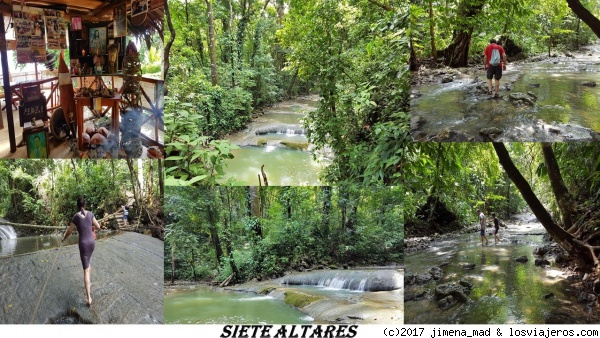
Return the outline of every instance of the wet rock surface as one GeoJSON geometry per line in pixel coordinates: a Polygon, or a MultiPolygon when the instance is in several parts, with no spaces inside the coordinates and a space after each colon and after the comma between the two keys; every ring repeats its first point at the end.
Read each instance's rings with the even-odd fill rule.
{"type": "MultiPolygon", "coordinates": [[[[315,299],[298,309],[314,318],[316,322],[324,322],[344,324],[358,323],[363,324],[403,324],[404,287],[389,291],[365,292],[354,293],[349,296],[341,292],[339,297],[333,296],[325,296],[316,289],[312,290],[306,287],[281,284],[282,280],[296,279],[295,275],[301,275],[300,279],[304,278],[304,273],[293,273],[283,278],[269,281],[244,284],[226,288],[230,290],[266,294],[275,298],[284,300],[294,295],[315,299]]],[[[399,270],[382,269],[382,270],[372,271],[376,274],[386,275],[390,272],[397,274],[402,285],[403,273],[399,270]]],[[[337,270],[343,272],[352,270],[337,270]]],[[[325,272],[328,270],[319,270],[325,272]]]]}
{"type": "Polygon", "coordinates": [[[0,296],[0,323],[34,323],[69,322],[76,321],[88,323],[163,323],[163,264],[164,249],[163,242],[152,237],[134,233],[123,233],[115,236],[97,240],[91,263],[91,276],[93,305],[89,308],[85,304],[85,293],[82,275],[82,268],[77,245],[73,245],[0,259],[0,284],[4,287],[0,296]]]}
{"type": "Polygon", "coordinates": [[[598,117],[588,115],[584,97],[597,97],[599,67],[595,57],[589,58],[585,50],[568,57],[564,55],[549,57],[541,55],[517,62],[511,62],[500,83],[500,97],[496,99],[489,95],[484,71],[480,64],[455,69],[444,67],[432,62],[425,62],[431,69],[424,66],[412,73],[411,84],[416,95],[411,95],[411,114],[418,119],[411,120],[411,136],[414,141],[455,142],[479,142],[484,141],[507,142],[556,142],[573,141],[592,142],[600,139],[597,133],[598,117]],[[490,128],[498,128],[492,134],[490,128]]]}

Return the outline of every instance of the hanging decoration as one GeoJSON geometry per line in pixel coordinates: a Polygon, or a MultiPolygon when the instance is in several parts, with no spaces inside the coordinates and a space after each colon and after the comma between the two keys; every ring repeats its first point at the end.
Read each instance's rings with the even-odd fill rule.
{"type": "Polygon", "coordinates": [[[127,31],[126,8],[126,3],[124,2],[113,9],[113,19],[114,33],[113,37],[119,37],[127,35],[127,31]]]}
{"type": "Polygon", "coordinates": [[[44,9],[48,45],[48,49],[54,50],[63,49],[67,49],[66,36],[67,32],[66,23],[63,17],[63,12],[55,10],[48,9],[44,9]]]}
{"type": "Polygon", "coordinates": [[[138,26],[142,25],[146,19],[150,6],[149,0],[133,0],[131,4],[131,21],[133,25],[138,26]]]}
{"type": "Polygon", "coordinates": [[[136,47],[133,41],[130,41],[125,51],[125,55],[123,59],[123,88],[122,95],[127,107],[138,108],[141,106],[141,96],[140,81],[142,77],[140,58],[136,47]]]}
{"type": "Polygon", "coordinates": [[[44,13],[43,9],[30,7],[25,7],[18,5],[13,5],[13,20],[15,28],[15,35],[17,42],[17,62],[22,63],[45,62],[46,58],[45,29],[44,28],[44,13]]]}

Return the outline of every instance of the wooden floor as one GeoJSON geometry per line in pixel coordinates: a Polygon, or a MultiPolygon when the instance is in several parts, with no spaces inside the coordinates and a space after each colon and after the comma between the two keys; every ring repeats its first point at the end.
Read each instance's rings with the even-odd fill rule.
{"type": "MultiPolygon", "coordinates": [[[[10,159],[21,158],[27,158],[26,146],[17,147],[16,152],[12,153],[10,151],[10,146],[8,124],[6,117],[6,112],[2,111],[2,117],[4,125],[4,129],[0,129],[0,158],[6,158],[10,159]]],[[[67,141],[60,142],[51,137],[49,139],[50,153],[49,158],[75,158],[77,157],[70,149],[67,141]]],[[[13,118],[15,129],[15,135],[17,146],[22,140],[22,128],[19,124],[19,117],[18,110],[13,110],[13,118]]]]}

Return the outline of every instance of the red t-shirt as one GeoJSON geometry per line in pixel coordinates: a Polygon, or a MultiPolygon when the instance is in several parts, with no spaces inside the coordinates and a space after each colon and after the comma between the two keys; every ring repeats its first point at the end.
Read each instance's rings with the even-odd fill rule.
{"type": "Polygon", "coordinates": [[[494,49],[498,49],[500,53],[501,59],[500,57],[500,62],[499,66],[502,67],[503,65],[503,56],[505,53],[503,47],[498,45],[494,43],[495,44],[489,44],[486,48],[484,54],[487,58],[486,67],[490,67],[490,62],[492,55],[492,50],[494,49]]]}

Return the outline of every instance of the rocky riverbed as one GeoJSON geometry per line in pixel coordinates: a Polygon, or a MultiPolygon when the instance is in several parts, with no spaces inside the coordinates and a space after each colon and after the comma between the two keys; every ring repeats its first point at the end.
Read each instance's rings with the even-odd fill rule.
{"type": "Polygon", "coordinates": [[[589,46],[580,52],[557,55],[549,57],[540,56],[517,62],[510,62],[501,80],[500,97],[496,99],[487,94],[487,85],[482,65],[453,69],[445,67],[435,68],[422,68],[412,74],[411,111],[411,135],[415,141],[452,141],[456,142],[485,141],[507,142],[512,141],[600,141],[600,120],[588,114],[599,106],[600,81],[600,46],[589,46]]]}
{"type": "Polygon", "coordinates": [[[489,245],[481,246],[479,233],[475,227],[448,234],[436,234],[429,237],[411,238],[406,240],[407,248],[405,279],[405,323],[597,323],[600,318],[595,310],[599,301],[592,290],[600,289],[600,282],[593,275],[572,269],[573,265],[569,258],[555,243],[547,241],[546,231],[532,214],[523,214],[506,221],[506,227],[499,230],[500,242],[496,244],[490,229],[487,235],[489,245]]]}

